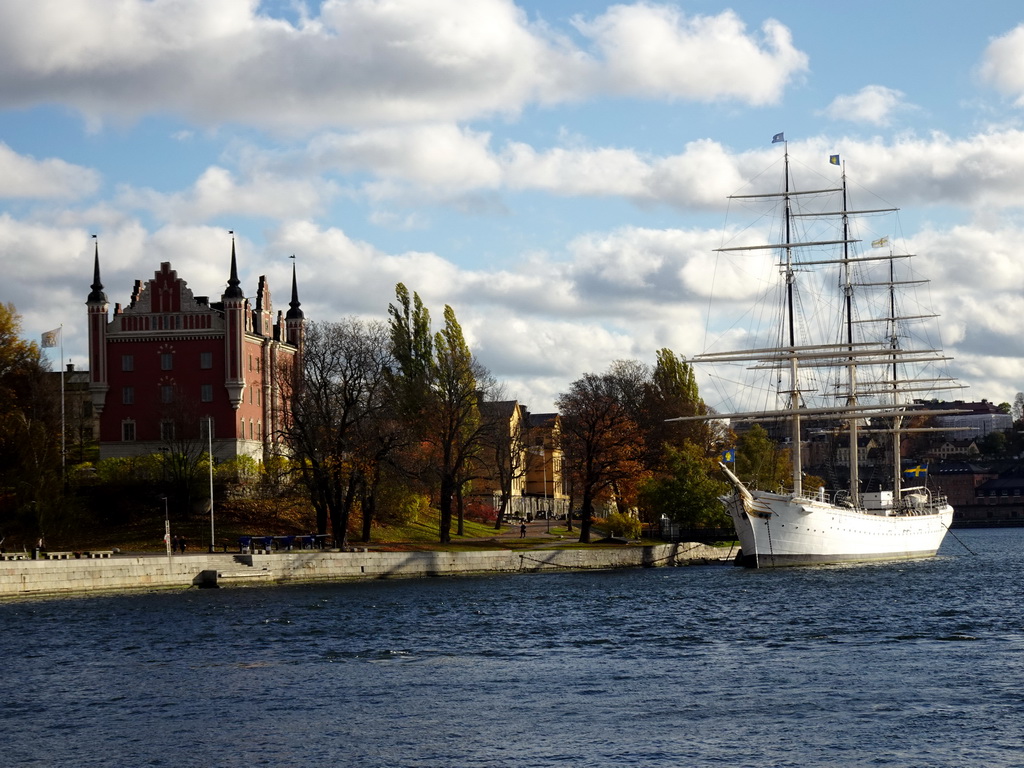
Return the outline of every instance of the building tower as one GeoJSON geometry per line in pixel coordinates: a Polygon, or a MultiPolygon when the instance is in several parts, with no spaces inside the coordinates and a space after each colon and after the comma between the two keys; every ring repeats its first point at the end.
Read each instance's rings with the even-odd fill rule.
{"type": "Polygon", "coordinates": [[[238,278],[234,237],[232,237],[230,276],[227,287],[222,296],[225,322],[225,385],[232,407],[237,409],[242,400],[245,387],[245,377],[243,365],[243,349],[246,330],[246,299],[238,278]]]}
{"type": "Polygon", "coordinates": [[[286,342],[298,349],[301,356],[304,337],[304,317],[298,297],[295,265],[293,262],[293,271],[291,293],[290,308],[286,314],[285,320],[286,330],[286,342]]]}
{"type": "Polygon", "coordinates": [[[107,367],[107,348],[108,300],[101,281],[97,241],[95,245],[94,264],[94,276],[87,302],[89,354],[89,387],[94,411],[98,416],[102,413],[109,387],[107,367]]]}

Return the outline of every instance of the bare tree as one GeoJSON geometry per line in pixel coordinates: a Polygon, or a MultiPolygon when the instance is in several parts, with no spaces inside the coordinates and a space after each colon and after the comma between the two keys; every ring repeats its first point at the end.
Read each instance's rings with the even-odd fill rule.
{"type": "Polygon", "coordinates": [[[337,546],[346,546],[349,520],[355,504],[365,496],[368,478],[372,478],[375,463],[380,460],[380,447],[374,440],[379,422],[390,403],[385,378],[386,372],[393,363],[389,350],[388,331],[383,324],[350,318],[338,323],[312,323],[307,328],[301,364],[284,373],[292,404],[283,434],[293,453],[295,467],[310,496],[316,515],[318,533],[325,534],[329,523],[337,546]]]}
{"type": "Polygon", "coordinates": [[[481,402],[480,406],[483,422],[480,457],[483,474],[493,480],[499,496],[499,506],[495,522],[495,530],[502,528],[514,489],[518,481],[525,477],[531,462],[529,435],[528,414],[513,400],[501,400],[501,392],[495,392],[496,399],[481,402]]]}

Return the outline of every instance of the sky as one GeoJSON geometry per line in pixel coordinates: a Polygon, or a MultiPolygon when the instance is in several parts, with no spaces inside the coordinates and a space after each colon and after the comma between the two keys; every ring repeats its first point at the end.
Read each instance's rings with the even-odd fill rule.
{"type": "Polygon", "coordinates": [[[349,316],[385,320],[398,281],[419,293],[439,328],[445,304],[452,305],[473,351],[512,397],[543,413],[580,375],[605,371],[617,359],[652,363],[663,346],[687,357],[702,351],[709,309],[709,254],[721,243],[729,196],[779,161],[783,147],[770,139],[783,131],[793,160],[828,172],[827,155],[840,152],[852,182],[900,208],[900,234],[929,283],[952,373],[970,387],[964,398],[1011,402],[1024,383],[1024,12],[1017,1],[867,0],[841,6],[816,0],[607,4],[582,0],[324,0],[36,0],[0,4],[0,301],[14,303],[28,339],[62,326],[64,359],[87,368],[86,301],[98,241],[103,283],[110,303],[128,304],[134,280],[147,279],[167,260],[195,294],[218,298],[227,284],[233,230],[243,288],[254,297],[259,276],[266,274],[278,308],[286,309],[293,263],[306,319],[331,322],[349,316]]]}

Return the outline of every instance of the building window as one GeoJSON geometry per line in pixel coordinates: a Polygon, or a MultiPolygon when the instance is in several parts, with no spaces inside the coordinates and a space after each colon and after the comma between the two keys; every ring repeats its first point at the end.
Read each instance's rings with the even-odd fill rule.
{"type": "Polygon", "coordinates": [[[165,404],[174,403],[174,389],[173,385],[161,385],[161,402],[165,404]]]}
{"type": "Polygon", "coordinates": [[[122,422],[122,441],[135,441],[136,439],[135,423],[132,421],[122,422]]]}
{"type": "Polygon", "coordinates": [[[262,422],[258,420],[256,425],[257,433],[257,438],[262,441],[263,439],[262,422]]]}
{"type": "Polygon", "coordinates": [[[134,394],[134,386],[126,386],[122,388],[122,404],[128,405],[132,405],[135,401],[134,394]]]}
{"type": "Polygon", "coordinates": [[[200,352],[200,369],[212,369],[213,365],[213,356],[212,352],[200,352]]]}
{"type": "Polygon", "coordinates": [[[212,418],[206,417],[200,421],[201,426],[200,435],[203,440],[208,440],[213,436],[210,434],[213,423],[212,418]]]}
{"type": "Polygon", "coordinates": [[[161,440],[166,441],[173,441],[175,432],[173,420],[161,420],[160,428],[161,440]]]}
{"type": "Polygon", "coordinates": [[[248,355],[248,367],[249,371],[253,371],[253,359],[252,355],[248,355]]]}
{"type": "Polygon", "coordinates": [[[213,385],[209,384],[202,384],[201,387],[201,402],[213,402],[213,385]]]}
{"type": "Polygon", "coordinates": [[[161,353],[161,370],[168,371],[173,369],[173,353],[161,353]]]}
{"type": "Polygon", "coordinates": [[[127,372],[134,371],[134,356],[130,354],[125,354],[121,356],[121,370],[127,372]]]}

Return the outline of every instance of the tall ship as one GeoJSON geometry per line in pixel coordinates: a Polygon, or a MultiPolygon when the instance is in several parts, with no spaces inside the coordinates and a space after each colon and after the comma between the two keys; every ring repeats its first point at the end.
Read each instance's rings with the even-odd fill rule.
{"type": "Polygon", "coordinates": [[[720,498],[733,522],[741,546],[737,563],[758,568],[927,558],[935,555],[952,521],[953,510],[945,497],[928,486],[927,475],[905,476],[900,447],[914,432],[930,430],[928,416],[951,413],[927,407],[935,393],[961,387],[943,372],[948,359],[927,335],[936,317],[908,299],[928,282],[914,275],[912,255],[894,249],[895,236],[880,234],[878,227],[894,221],[896,207],[851,207],[845,165],[833,154],[812,189],[796,189],[787,142],[778,134],[772,142],[784,144],[782,184],[772,191],[730,196],[730,205],[757,213],[756,221],[778,221],[767,242],[743,244],[758,228],[743,230],[716,252],[727,261],[731,295],[725,306],[735,315],[743,314],[735,303],[741,295],[765,299],[773,311],[746,315],[760,322],[754,330],[730,330],[723,338],[748,342],[747,349],[720,351],[712,349],[689,359],[695,365],[731,369],[720,381],[736,382],[749,375],[762,385],[757,396],[736,397],[746,409],[713,415],[740,429],[744,422],[760,424],[790,449],[791,479],[780,487],[758,489],[723,462],[721,466],[732,492],[720,498]],[[841,471],[826,473],[831,479],[810,481],[804,467],[811,452],[830,456],[841,471]],[[867,443],[890,446],[873,452],[873,464],[863,455],[867,443]]]}

